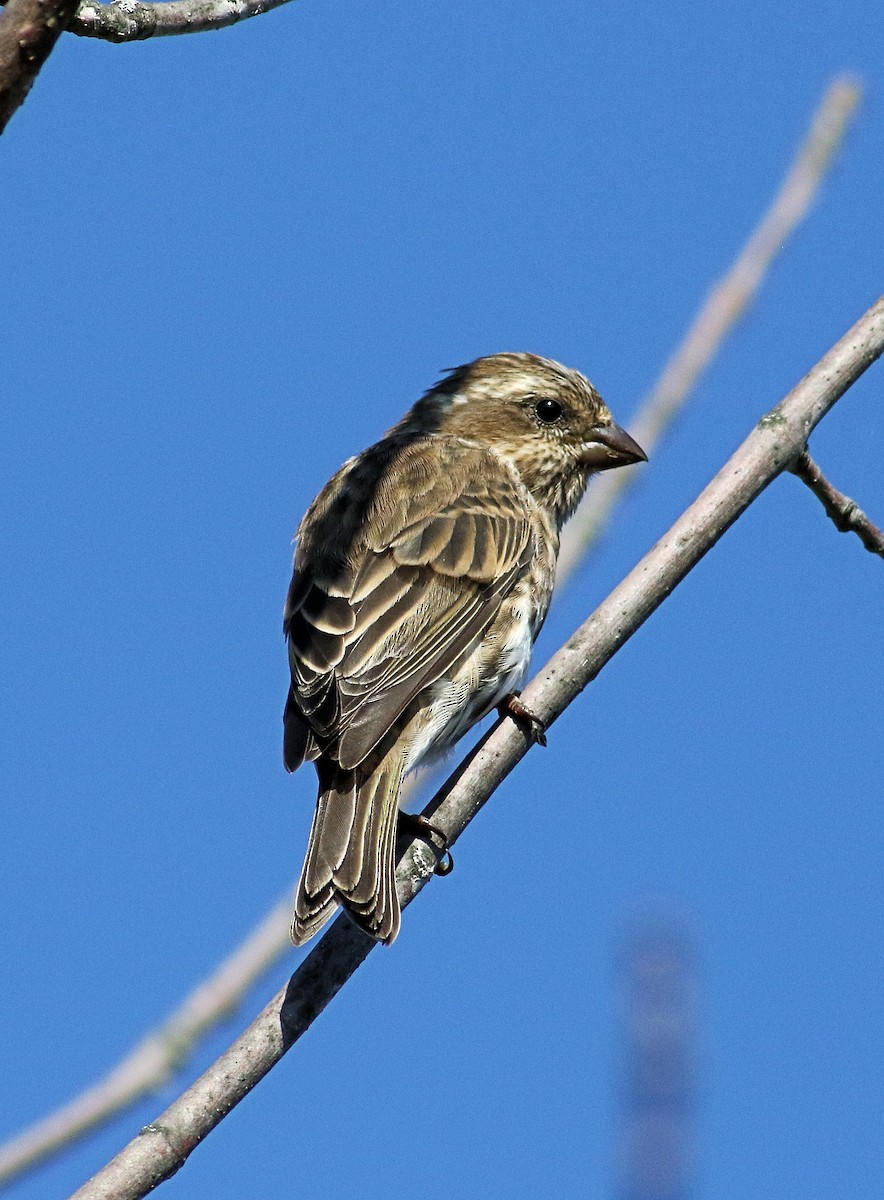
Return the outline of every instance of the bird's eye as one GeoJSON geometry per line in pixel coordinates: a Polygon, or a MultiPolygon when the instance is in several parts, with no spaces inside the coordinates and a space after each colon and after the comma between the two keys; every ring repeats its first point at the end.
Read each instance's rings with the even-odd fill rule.
{"type": "Polygon", "coordinates": [[[545,398],[536,402],[534,410],[538,418],[545,424],[552,424],[559,420],[563,413],[563,407],[558,401],[549,398],[545,398]]]}

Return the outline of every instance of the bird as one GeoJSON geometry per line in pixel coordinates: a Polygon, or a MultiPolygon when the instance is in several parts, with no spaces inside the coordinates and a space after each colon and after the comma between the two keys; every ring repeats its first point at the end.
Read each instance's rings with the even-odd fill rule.
{"type": "MultiPolygon", "coordinates": [[[[306,943],[339,907],[374,940],[392,944],[400,928],[400,905],[395,886],[395,849],[402,779],[408,771],[445,753],[469,728],[496,707],[514,717],[532,740],[543,740],[543,724],[517,697],[553,592],[560,531],[595,472],[646,461],[645,451],[618,424],[592,383],[578,371],[530,352],[491,354],[446,372],[378,442],[346,462],[314,499],[297,530],[293,575],[283,614],[291,677],[284,713],[284,766],[291,772],[308,760],[317,768],[319,791],[305,861],[298,885],[291,934],[295,946],[306,943]]],[[[422,818],[415,818],[432,834],[442,834],[422,818]]]]}

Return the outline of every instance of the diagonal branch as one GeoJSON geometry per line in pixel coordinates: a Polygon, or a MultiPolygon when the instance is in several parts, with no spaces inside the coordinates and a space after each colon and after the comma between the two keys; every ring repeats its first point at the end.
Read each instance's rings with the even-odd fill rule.
{"type": "MultiPolygon", "coordinates": [[[[67,1145],[159,1086],[181,1065],[201,1033],[230,1013],[231,1007],[273,962],[292,950],[288,930],[291,905],[281,902],[214,973],[202,982],[158,1030],[150,1032],[125,1059],[94,1087],[26,1130],[0,1149],[0,1183],[9,1180],[67,1145]]],[[[648,449],[655,442],[666,423],[684,404],[700,373],[691,364],[707,364],[733,325],[713,318],[724,284],[720,284],[712,293],[632,426],[648,449]]],[[[791,194],[794,200],[785,207],[794,218],[779,225],[779,235],[784,241],[794,229],[801,214],[795,202],[796,191],[789,181],[801,179],[805,212],[814,186],[818,188],[835,147],[844,134],[857,99],[857,88],[842,78],[830,84],[812,120],[810,132],[759,229],[768,221],[771,212],[782,210],[782,194],[791,194]]],[[[609,472],[596,479],[583,506],[567,527],[558,568],[559,588],[600,534],[622,492],[610,483],[629,472],[609,472]],[[569,543],[567,530],[582,520],[589,533],[569,543]]],[[[770,264],[763,257],[756,260],[756,275],[770,264]]],[[[747,245],[771,242],[755,233],[747,245]]]]}
{"type": "MultiPolygon", "coordinates": [[[[789,469],[802,452],[810,432],[835,403],[884,350],[884,300],[883,296],[774,409],[766,414],[698,498],[538,674],[523,694],[526,704],[549,725],[564,711],[757,497],[785,469],[789,469]]],[[[182,1166],[193,1149],[287,1052],[374,948],[375,943],[342,916],[336,921],[288,982],[238,1040],[177,1100],[70,1199],[81,1200],[137,1200],[182,1166]]],[[[502,720],[489,732],[427,806],[426,813],[453,843],[529,748],[525,738],[510,720],[502,720]]],[[[399,864],[396,882],[404,908],[433,876],[435,857],[420,843],[412,843],[399,864]]]]}
{"type": "MultiPolygon", "coordinates": [[[[771,265],[809,209],[843,139],[860,98],[859,84],[843,75],[829,85],[808,132],[774,200],[725,275],[714,286],[629,429],[649,455],[665,431],[672,424],[728,334],[747,311],[771,265]]],[[[598,479],[564,532],[558,567],[559,582],[568,577],[598,539],[615,504],[636,480],[632,472],[608,472],[598,479]]]]}
{"type": "Polygon", "coordinates": [[[884,532],[873,523],[854,501],[834,487],[826,478],[806,448],[790,469],[799,478],[810,488],[823,504],[827,515],[840,532],[853,532],[858,536],[867,550],[884,558],[884,532]]]}
{"type": "Polygon", "coordinates": [[[33,82],[60,36],[71,20],[78,6],[79,0],[11,0],[0,13],[0,133],[2,133],[11,117],[24,100],[33,82]]]}

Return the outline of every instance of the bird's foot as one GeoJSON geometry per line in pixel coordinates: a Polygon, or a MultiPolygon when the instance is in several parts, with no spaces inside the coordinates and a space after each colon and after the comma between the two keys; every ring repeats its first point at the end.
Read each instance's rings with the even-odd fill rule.
{"type": "Polygon", "coordinates": [[[448,844],[448,838],[440,829],[420,814],[400,811],[399,816],[399,832],[406,832],[427,842],[437,855],[437,862],[434,873],[442,877],[450,874],[454,867],[454,862],[448,844]]]}
{"type": "Polygon", "coordinates": [[[513,692],[507,695],[497,706],[497,710],[501,717],[510,716],[522,730],[530,744],[538,744],[545,747],[547,743],[545,722],[521,701],[518,693],[513,692]]]}

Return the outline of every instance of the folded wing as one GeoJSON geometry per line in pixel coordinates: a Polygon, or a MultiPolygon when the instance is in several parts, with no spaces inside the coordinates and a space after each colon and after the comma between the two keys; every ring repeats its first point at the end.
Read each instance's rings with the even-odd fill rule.
{"type": "Polygon", "coordinates": [[[302,531],[285,617],[293,682],[286,711],[286,765],[292,770],[304,758],[327,757],[346,770],[359,766],[385,736],[418,693],[442,677],[479,642],[515,583],[528,567],[534,546],[526,495],[506,466],[492,454],[455,438],[388,439],[342,470],[319,497],[302,531]]]}

